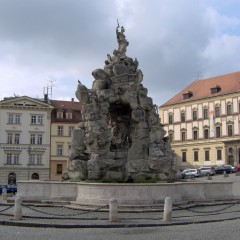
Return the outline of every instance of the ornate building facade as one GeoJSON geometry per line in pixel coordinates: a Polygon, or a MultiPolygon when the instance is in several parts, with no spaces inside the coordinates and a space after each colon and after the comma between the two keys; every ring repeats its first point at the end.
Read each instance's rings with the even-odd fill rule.
{"type": "Polygon", "coordinates": [[[50,148],[50,126],[52,106],[46,101],[37,100],[26,96],[18,97],[6,98],[0,102],[0,179],[0,184],[15,184],[17,180],[28,180],[32,179],[49,180],[50,148]]]}
{"type": "Polygon", "coordinates": [[[237,72],[224,75],[201,80],[196,80],[165,103],[159,107],[161,121],[163,125],[173,149],[177,155],[178,159],[178,166],[183,169],[189,167],[208,166],[222,164],[228,164],[235,165],[240,163],[240,76],[240,72],[237,72]]]}

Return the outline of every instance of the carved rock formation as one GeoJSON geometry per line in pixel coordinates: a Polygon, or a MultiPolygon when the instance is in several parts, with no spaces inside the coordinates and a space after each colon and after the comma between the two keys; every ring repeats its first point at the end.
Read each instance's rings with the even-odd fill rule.
{"type": "Polygon", "coordinates": [[[107,53],[107,58],[103,69],[97,69],[92,72],[94,79],[92,88],[88,89],[79,82],[77,87],[76,96],[82,104],[82,119],[74,133],[69,157],[68,170],[69,177],[73,179],[114,179],[125,180],[130,176],[134,179],[145,177],[158,177],[161,179],[174,179],[176,172],[176,157],[172,150],[167,138],[164,138],[165,132],[159,120],[158,110],[156,105],[154,105],[151,98],[147,96],[147,89],[142,85],[143,77],[143,73],[138,67],[138,61],[126,56],[126,48],[128,44],[124,34],[124,28],[122,27],[120,32],[118,31],[119,25],[116,30],[118,45],[118,50],[113,50],[113,56],[107,53]]]}

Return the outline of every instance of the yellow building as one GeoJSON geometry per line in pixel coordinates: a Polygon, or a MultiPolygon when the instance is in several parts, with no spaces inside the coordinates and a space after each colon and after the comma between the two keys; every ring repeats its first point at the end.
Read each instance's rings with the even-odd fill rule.
{"type": "Polygon", "coordinates": [[[239,129],[240,117],[240,72],[233,73],[206,79],[200,80],[196,80],[165,103],[159,107],[161,121],[167,133],[173,149],[178,157],[178,166],[183,169],[189,167],[208,166],[222,164],[228,164],[235,165],[240,163],[240,133],[239,129]]]}
{"type": "Polygon", "coordinates": [[[72,101],[66,101],[52,100],[50,101],[54,108],[52,112],[51,119],[51,146],[50,169],[50,180],[61,180],[62,172],[67,170],[68,155],[71,144],[72,138],[72,134],[74,129],[81,119],[81,105],[79,102],[75,102],[72,98],[72,101]]]}

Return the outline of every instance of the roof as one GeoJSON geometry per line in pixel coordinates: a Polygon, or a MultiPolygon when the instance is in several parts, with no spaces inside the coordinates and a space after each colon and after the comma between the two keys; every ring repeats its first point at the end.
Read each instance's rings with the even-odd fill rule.
{"type": "Polygon", "coordinates": [[[192,83],[169,100],[160,107],[182,103],[185,103],[208,98],[213,97],[240,92],[240,72],[235,72],[233,73],[227,74],[210,78],[201,80],[197,80],[192,83]],[[216,93],[211,93],[211,88],[218,88],[221,90],[216,93]],[[189,93],[189,98],[184,99],[183,95],[187,96],[185,95],[189,93]]]}
{"type": "Polygon", "coordinates": [[[79,102],[70,101],[54,100],[50,100],[50,102],[54,107],[54,109],[58,109],[65,110],[65,111],[69,110],[76,111],[74,110],[80,111],[81,109],[81,103],[79,102]]]}

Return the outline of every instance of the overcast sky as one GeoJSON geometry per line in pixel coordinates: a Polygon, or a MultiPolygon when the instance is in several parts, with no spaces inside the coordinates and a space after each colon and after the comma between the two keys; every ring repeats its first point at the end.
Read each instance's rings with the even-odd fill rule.
{"type": "Polygon", "coordinates": [[[91,88],[93,79],[91,74],[94,69],[104,67],[104,62],[107,54],[112,52],[117,46],[115,31],[118,18],[120,25],[124,25],[126,37],[129,42],[127,56],[138,59],[140,68],[144,75],[143,85],[148,88],[148,95],[153,98],[154,104],[161,105],[194,80],[240,71],[240,0],[234,0],[0,0],[0,99],[16,95],[20,96],[25,95],[32,97],[42,97],[44,88],[52,86],[52,99],[70,100],[74,97],[78,79],[89,88],[91,88]]]}

